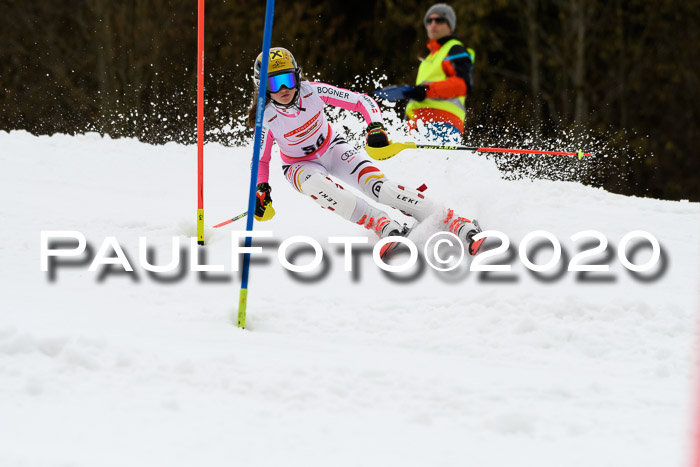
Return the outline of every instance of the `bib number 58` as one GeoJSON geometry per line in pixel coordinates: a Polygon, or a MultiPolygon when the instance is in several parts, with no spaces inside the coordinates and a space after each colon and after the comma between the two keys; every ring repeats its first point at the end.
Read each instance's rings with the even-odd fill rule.
{"type": "Polygon", "coordinates": [[[322,134],[320,134],[314,145],[310,145],[308,146],[302,147],[302,151],[303,150],[305,155],[309,155],[313,153],[321,147],[325,140],[325,136],[322,134]]]}

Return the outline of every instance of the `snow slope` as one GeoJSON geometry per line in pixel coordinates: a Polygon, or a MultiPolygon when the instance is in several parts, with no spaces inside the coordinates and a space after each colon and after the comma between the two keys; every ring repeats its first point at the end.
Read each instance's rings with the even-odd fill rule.
{"type": "MultiPolygon", "coordinates": [[[[325,212],[290,188],[274,160],[271,178],[276,217],[264,226],[275,234],[251,269],[248,329],[239,331],[230,321],[236,310],[241,276],[231,271],[231,231],[245,228],[244,220],[222,229],[207,229],[206,264],[222,264],[226,271],[201,276],[184,268],[180,274],[149,275],[139,264],[139,236],[146,236],[159,265],[169,260],[173,237],[187,243],[196,230],[196,148],[170,144],[156,148],[133,140],[113,140],[96,135],[36,137],[24,132],[0,133],[2,305],[0,309],[0,466],[276,466],[280,465],[523,466],[679,466],[689,464],[694,410],[700,219],[699,204],[624,197],[570,182],[502,180],[492,160],[472,154],[409,151],[378,165],[393,179],[409,185],[428,184],[430,196],[448,202],[459,214],[478,218],[484,228],[505,232],[515,248],[511,273],[483,275],[461,267],[447,275],[427,269],[396,282],[376,267],[366,251],[358,257],[354,272],[344,272],[342,253],[327,241],[329,236],[362,236],[366,231],[325,212]],[[581,248],[569,236],[588,229],[601,231],[610,242],[610,255],[593,258],[610,266],[610,272],[590,274],[584,281],[575,272],[532,274],[517,257],[517,245],[530,231],[547,230],[560,240],[568,260],[581,248]],[[87,271],[92,257],[80,257],[78,264],[57,266],[54,279],[40,269],[40,231],[71,230],[83,232],[94,255],[106,237],[115,236],[136,271],[87,271]],[[275,243],[298,234],[313,237],[323,245],[328,271],[293,276],[277,263],[275,243]],[[652,233],[663,247],[662,264],[638,278],[622,267],[615,251],[623,235],[639,229],[652,233]]],[[[209,226],[246,210],[251,149],[206,146],[205,219],[209,226]]],[[[430,233],[428,223],[412,236],[421,247],[430,233]]],[[[639,265],[650,257],[650,249],[641,247],[633,261],[639,265]]],[[[542,265],[552,253],[546,248],[532,260],[542,265]]],[[[301,253],[298,263],[308,262],[312,256],[301,253]]]]}

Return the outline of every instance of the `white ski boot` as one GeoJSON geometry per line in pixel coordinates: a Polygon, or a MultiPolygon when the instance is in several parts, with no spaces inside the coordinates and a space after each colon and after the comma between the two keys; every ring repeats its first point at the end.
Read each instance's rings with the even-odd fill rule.
{"type": "Polygon", "coordinates": [[[405,227],[398,222],[394,220],[385,212],[370,206],[368,206],[367,213],[363,215],[357,224],[375,232],[380,238],[385,238],[391,236],[401,235],[405,227]]]}
{"type": "Polygon", "coordinates": [[[469,254],[474,256],[478,253],[486,238],[485,237],[475,241],[473,237],[482,231],[478,222],[476,219],[470,219],[463,217],[455,217],[453,209],[447,209],[446,219],[442,222],[447,225],[447,230],[454,234],[467,245],[469,254]]]}
{"type": "MultiPolygon", "coordinates": [[[[390,218],[388,214],[378,209],[369,206],[369,214],[365,215],[357,223],[370,230],[374,231],[382,238],[386,238],[392,236],[397,236],[406,237],[411,229],[405,224],[402,225],[398,222],[390,218]]],[[[387,259],[396,248],[400,242],[389,242],[382,246],[380,253],[381,259],[387,259]]]]}

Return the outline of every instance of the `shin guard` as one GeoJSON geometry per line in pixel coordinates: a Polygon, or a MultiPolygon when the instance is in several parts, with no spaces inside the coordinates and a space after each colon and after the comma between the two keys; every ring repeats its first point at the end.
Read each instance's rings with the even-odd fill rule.
{"type": "Polygon", "coordinates": [[[329,178],[320,173],[316,173],[303,182],[300,187],[303,194],[310,195],[312,199],[323,208],[335,212],[345,219],[350,220],[355,209],[357,201],[354,194],[344,189],[329,178]]]}
{"type": "Polygon", "coordinates": [[[423,194],[416,190],[399,185],[387,180],[383,184],[378,199],[380,203],[396,208],[405,214],[414,217],[420,222],[433,214],[435,207],[434,203],[426,198],[423,194]]]}

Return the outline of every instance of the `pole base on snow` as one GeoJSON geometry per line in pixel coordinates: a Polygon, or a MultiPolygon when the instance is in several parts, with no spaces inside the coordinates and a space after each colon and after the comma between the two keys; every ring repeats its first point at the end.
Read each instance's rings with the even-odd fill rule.
{"type": "Polygon", "coordinates": [[[203,209],[198,209],[197,212],[197,231],[198,245],[204,245],[204,230],[203,209]]]}
{"type": "Polygon", "coordinates": [[[239,303],[237,321],[237,326],[240,328],[245,328],[246,321],[246,317],[247,299],[248,289],[241,288],[240,292],[239,303]]]}

